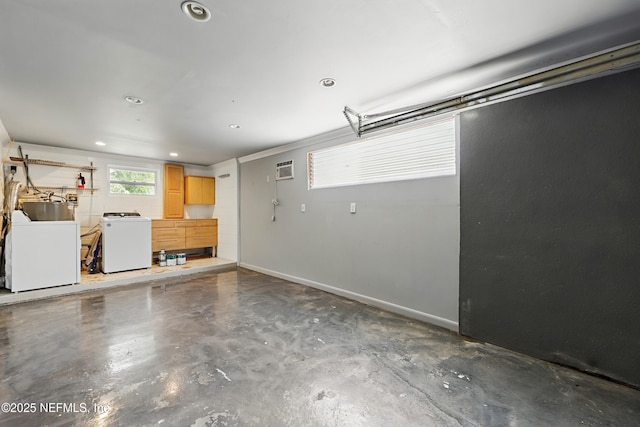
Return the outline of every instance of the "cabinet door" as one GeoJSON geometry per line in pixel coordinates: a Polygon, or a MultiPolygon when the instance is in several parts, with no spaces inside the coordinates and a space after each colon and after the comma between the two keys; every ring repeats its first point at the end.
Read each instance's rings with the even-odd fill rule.
{"type": "Polygon", "coordinates": [[[185,176],[185,204],[202,204],[203,182],[202,177],[194,176],[185,176]]]}
{"type": "Polygon", "coordinates": [[[184,170],[183,165],[165,164],[164,173],[165,171],[164,182],[164,218],[183,218],[184,214],[184,170]]]}
{"type": "Polygon", "coordinates": [[[211,177],[203,177],[202,190],[203,204],[215,204],[215,178],[211,177]]]}
{"type": "Polygon", "coordinates": [[[183,197],[182,193],[169,192],[165,194],[165,218],[181,218],[184,216],[183,211],[184,210],[183,203],[183,197]]]}
{"type": "Polygon", "coordinates": [[[179,165],[169,164],[165,164],[165,190],[172,192],[183,192],[183,175],[184,171],[183,166],[179,165]]]}

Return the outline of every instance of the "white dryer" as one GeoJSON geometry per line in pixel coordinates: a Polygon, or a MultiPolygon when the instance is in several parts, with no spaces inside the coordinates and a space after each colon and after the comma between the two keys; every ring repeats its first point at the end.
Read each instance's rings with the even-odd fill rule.
{"type": "Polygon", "coordinates": [[[102,273],[109,273],[146,268],[150,268],[152,260],[151,241],[151,219],[141,216],[136,212],[111,212],[104,213],[101,219],[102,237],[102,273]]]}

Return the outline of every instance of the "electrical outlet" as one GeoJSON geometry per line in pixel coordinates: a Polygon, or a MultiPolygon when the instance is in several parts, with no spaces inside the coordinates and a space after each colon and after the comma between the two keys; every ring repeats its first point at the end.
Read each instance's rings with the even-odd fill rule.
{"type": "Polygon", "coordinates": [[[303,202],[301,205],[301,211],[303,214],[306,210],[306,206],[303,202]]]}
{"type": "Polygon", "coordinates": [[[351,214],[355,214],[356,212],[356,203],[354,202],[353,201],[350,205],[350,212],[351,214]]]}

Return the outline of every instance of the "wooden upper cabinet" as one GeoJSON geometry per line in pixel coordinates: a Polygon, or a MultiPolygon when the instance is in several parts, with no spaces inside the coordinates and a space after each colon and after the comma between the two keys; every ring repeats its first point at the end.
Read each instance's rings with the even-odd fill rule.
{"type": "Polygon", "coordinates": [[[215,178],[202,176],[186,176],[184,180],[185,190],[184,204],[215,204],[215,178]]]}
{"type": "Polygon", "coordinates": [[[164,171],[164,218],[184,218],[184,169],[182,165],[170,164],[165,164],[164,171]]]}

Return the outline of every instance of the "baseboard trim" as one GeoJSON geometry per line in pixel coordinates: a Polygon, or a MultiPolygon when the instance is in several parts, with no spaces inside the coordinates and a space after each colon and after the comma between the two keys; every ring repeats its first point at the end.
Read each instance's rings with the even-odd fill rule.
{"type": "Polygon", "coordinates": [[[459,331],[459,323],[443,318],[406,307],[357,293],[332,286],[268,269],[246,263],[238,262],[240,267],[275,277],[321,290],[360,302],[414,319],[429,323],[457,332],[459,331]]]}

